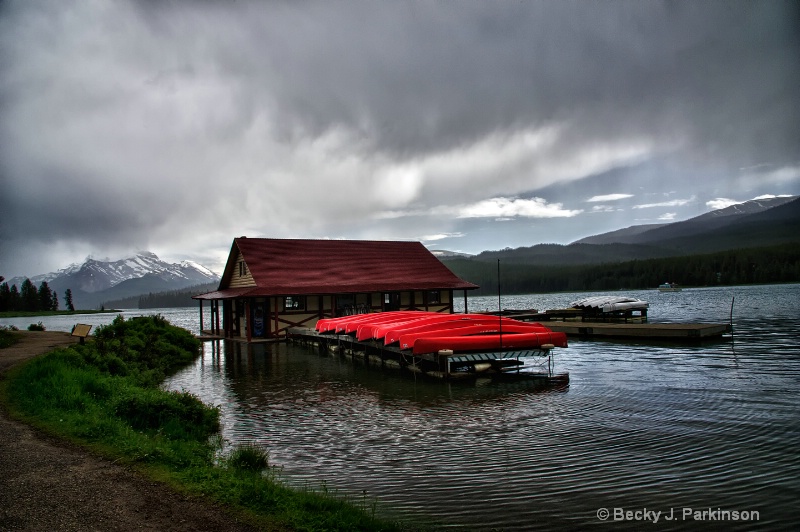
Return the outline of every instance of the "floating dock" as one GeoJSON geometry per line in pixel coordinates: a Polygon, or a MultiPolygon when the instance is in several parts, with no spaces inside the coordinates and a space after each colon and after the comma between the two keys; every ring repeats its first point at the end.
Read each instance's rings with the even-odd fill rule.
{"type": "MultiPolygon", "coordinates": [[[[535,310],[505,310],[500,314],[523,322],[540,322],[555,332],[563,332],[570,337],[586,339],[590,338],[605,339],[631,339],[667,341],[696,341],[722,338],[724,335],[732,332],[731,324],[711,323],[649,323],[645,315],[632,315],[627,312],[602,315],[587,313],[580,309],[569,308],[539,312],[535,310]]],[[[486,313],[496,315],[497,311],[486,313]]]]}
{"type": "Polygon", "coordinates": [[[447,350],[431,353],[415,355],[409,352],[374,341],[359,341],[349,334],[322,334],[313,329],[298,327],[289,328],[287,338],[291,341],[314,345],[328,352],[365,360],[366,363],[378,366],[405,370],[439,379],[452,380],[464,380],[479,377],[489,377],[500,380],[523,380],[545,385],[566,385],[569,381],[568,373],[555,374],[553,370],[554,366],[550,346],[530,350],[457,353],[447,350]],[[539,358],[539,371],[532,371],[521,359],[539,358]]]}
{"type": "Polygon", "coordinates": [[[548,321],[547,325],[551,330],[563,332],[572,337],[585,338],[611,339],[618,338],[682,341],[693,341],[720,338],[725,334],[731,332],[730,324],[666,323],[657,324],[651,323],[625,323],[591,322],[548,321]]]}

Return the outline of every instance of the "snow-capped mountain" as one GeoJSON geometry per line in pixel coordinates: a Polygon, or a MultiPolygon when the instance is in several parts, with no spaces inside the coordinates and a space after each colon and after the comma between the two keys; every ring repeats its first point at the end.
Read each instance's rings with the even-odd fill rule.
{"type": "MultiPolygon", "coordinates": [[[[163,261],[153,252],[142,251],[132,256],[115,261],[99,260],[89,257],[83,264],[73,264],[60,270],[30,278],[34,285],[38,286],[44,280],[50,285],[58,287],[62,286],[88,293],[103,291],[130,280],[142,278],[146,276],[157,278],[177,288],[218,281],[219,276],[207,268],[191,261],[171,264],[163,261]]],[[[25,278],[13,278],[8,281],[10,285],[20,286],[25,278]]]]}
{"type": "Polygon", "coordinates": [[[659,224],[632,226],[627,228],[598,235],[587,237],[574,242],[572,244],[607,244],[616,243],[658,245],[669,239],[699,234],[713,230],[722,228],[739,220],[743,220],[750,216],[770,211],[798,200],[798,196],[779,196],[748,201],[706,213],[688,220],[666,224],[659,224]]]}
{"type": "Polygon", "coordinates": [[[732,205],[728,207],[712,211],[700,216],[694,219],[710,218],[752,214],[765,211],[772,208],[788,203],[797,199],[797,196],[782,196],[768,197],[750,200],[732,205]]]}
{"type": "Polygon", "coordinates": [[[464,253],[451,251],[447,250],[429,250],[433,255],[440,259],[456,258],[460,258],[471,257],[472,255],[464,253]]]}

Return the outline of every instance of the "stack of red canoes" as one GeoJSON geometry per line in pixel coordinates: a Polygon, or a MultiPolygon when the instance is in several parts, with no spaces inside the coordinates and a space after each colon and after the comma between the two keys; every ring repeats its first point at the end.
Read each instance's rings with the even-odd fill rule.
{"type": "Polygon", "coordinates": [[[319,320],[315,329],[320,333],[352,334],[360,341],[374,340],[383,341],[384,345],[398,344],[400,349],[411,349],[414,354],[430,353],[448,349],[456,352],[510,350],[538,348],[547,343],[560,348],[568,346],[565,333],[555,332],[538,323],[528,323],[508,318],[478,314],[449,314],[421,311],[393,311],[370,314],[363,314],[319,320]]]}

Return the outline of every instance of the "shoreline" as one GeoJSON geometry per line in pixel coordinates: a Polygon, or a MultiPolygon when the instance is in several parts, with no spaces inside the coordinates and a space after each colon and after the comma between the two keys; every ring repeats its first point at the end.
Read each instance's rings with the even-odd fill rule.
{"type": "MultiPolygon", "coordinates": [[[[131,469],[102,458],[79,446],[46,434],[10,416],[4,400],[0,404],[0,529],[49,530],[65,530],[69,531],[100,530],[127,531],[137,529],[164,530],[254,531],[259,529],[246,523],[223,507],[198,496],[183,494],[163,483],[155,481],[131,469]]],[[[68,333],[47,331],[42,332],[18,331],[21,340],[12,346],[0,350],[0,382],[5,381],[6,373],[18,363],[59,348],[77,344],[79,340],[68,333]]]]}

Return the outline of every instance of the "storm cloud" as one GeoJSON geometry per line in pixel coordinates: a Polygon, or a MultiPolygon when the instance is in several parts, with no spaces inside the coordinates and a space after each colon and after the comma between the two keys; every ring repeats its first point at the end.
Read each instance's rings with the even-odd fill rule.
{"type": "Polygon", "coordinates": [[[36,275],[89,255],[115,255],[146,248],[171,259],[190,258],[219,270],[234,236],[422,239],[442,248],[469,251],[574,239],[636,223],[646,209],[654,219],[687,217],[707,211],[715,197],[743,201],[762,194],[797,194],[800,188],[800,112],[796,92],[800,82],[800,3],[788,1],[572,2],[568,1],[490,2],[34,1],[4,1],[0,9],[0,275],[36,275]]]}

